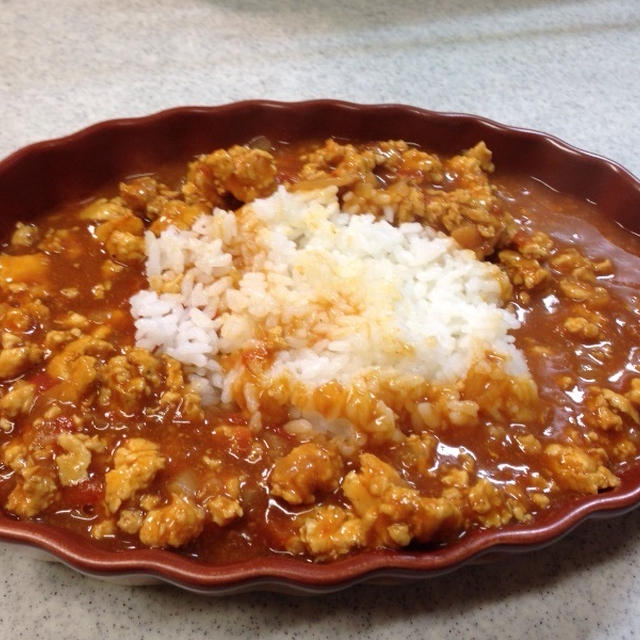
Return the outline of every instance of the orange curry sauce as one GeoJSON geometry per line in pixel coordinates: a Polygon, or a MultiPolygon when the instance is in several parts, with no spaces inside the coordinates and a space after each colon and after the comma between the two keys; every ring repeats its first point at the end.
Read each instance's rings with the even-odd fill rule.
{"type": "MultiPolygon", "coordinates": [[[[258,434],[250,432],[246,415],[236,407],[208,407],[197,417],[186,415],[183,402],[160,404],[157,394],[133,407],[122,401],[99,403],[100,386],[106,378],[94,377],[81,397],[65,396],[61,389],[66,382],[51,374],[48,361],[68,343],[107,325],[105,352],[87,352],[86,366],[99,366],[136,342],[128,298],[147,285],[143,259],[118,259],[95,233],[102,221],[80,219],[85,202],[68,204],[31,222],[37,226],[35,242],[14,243],[9,233],[1,248],[7,256],[46,254],[46,273],[25,277],[26,287],[9,287],[20,279],[1,258],[0,329],[7,338],[3,340],[3,351],[33,344],[32,362],[0,380],[0,395],[5,397],[21,380],[35,385],[35,395],[27,410],[0,406],[4,420],[0,436],[0,503],[10,517],[30,518],[68,528],[109,549],[143,548],[137,525],[115,526],[96,536],[95,525],[110,517],[105,506],[105,473],[114,468],[114,451],[127,438],[142,438],[157,444],[166,461],[138,494],[122,499],[143,518],[177,492],[192,490],[211,469],[202,460],[215,460],[222,472],[217,479],[206,480],[209,498],[237,477],[235,492],[243,514],[222,525],[205,518],[197,535],[183,544],[161,544],[206,563],[223,564],[272,553],[294,553],[311,560],[315,555],[291,545],[302,516],[311,512],[315,503],[291,504],[270,492],[269,478],[275,463],[300,444],[282,428],[283,418],[275,414],[258,434]],[[104,443],[93,450],[84,476],[78,481],[60,483],[55,472],[55,457],[69,453],[57,444],[60,433],[81,433],[104,443]],[[10,497],[19,485],[28,493],[29,475],[22,472],[26,464],[45,470],[53,486],[43,509],[31,509],[23,494],[19,508],[11,508],[10,497]],[[6,448],[17,442],[26,447],[9,460],[6,448]],[[109,288],[101,290],[108,269],[109,288]],[[47,309],[33,308],[36,299],[47,309]]],[[[640,377],[639,297],[640,239],[599,214],[596,206],[556,192],[532,178],[508,175],[499,171],[493,178],[495,206],[515,220],[515,233],[501,245],[483,250],[489,260],[503,266],[514,284],[511,304],[523,327],[514,332],[518,348],[524,352],[539,394],[539,412],[529,422],[500,423],[482,412],[474,428],[446,428],[431,434],[435,446],[426,465],[419,466],[403,444],[368,445],[365,449],[399,472],[407,486],[424,496],[438,495],[457,480],[443,480],[446,469],[466,470],[470,479],[459,481],[464,498],[460,520],[423,544],[437,544],[455,539],[472,528],[530,521],[536,514],[584,494],[615,487],[615,475],[638,455],[638,394],[632,380],[640,377]],[[588,462],[576,462],[569,450],[555,454],[548,443],[559,443],[589,452],[588,462]],[[539,231],[551,238],[552,249],[521,249],[539,231]],[[506,492],[478,496],[472,492],[482,478],[506,492]],[[540,497],[519,502],[512,496],[532,494],[540,497]]],[[[282,146],[271,150],[277,169],[275,182],[300,182],[301,155],[319,146],[315,144],[282,146]]],[[[469,180],[451,169],[429,188],[446,191],[464,187],[469,180]]],[[[179,192],[184,166],[165,168],[152,176],[179,192]]],[[[340,487],[318,493],[316,504],[349,507],[340,487]]],[[[373,171],[381,188],[403,172],[382,166],[373,171]]],[[[359,468],[358,457],[344,458],[342,476],[359,468]]],[[[223,196],[224,206],[237,207],[242,202],[231,193],[223,196]]],[[[400,428],[408,434],[416,431],[408,422],[400,428]]],[[[330,553],[316,556],[323,560],[340,555],[330,553]]],[[[98,196],[115,197],[113,188],[98,196]]],[[[372,546],[381,546],[379,539],[370,538],[372,546]]]]}

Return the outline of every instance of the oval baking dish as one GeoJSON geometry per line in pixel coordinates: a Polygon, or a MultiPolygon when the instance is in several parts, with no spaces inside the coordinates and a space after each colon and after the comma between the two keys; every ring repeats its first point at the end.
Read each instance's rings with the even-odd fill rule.
{"type": "MultiPolygon", "coordinates": [[[[243,143],[262,136],[275,141],[319,140],[328,137],[354,141],[403,139],[441,154],[454,154],[483,140],[492,151],[495,165],[511,173],[532,177],[556,191],[593,203],[600,213],[631,231],[640,234],[640,184],[629,172],[613,162],[575,148],[544,133],[513,128],[471,115],[433,112],[404,105],[361,105],[329,100],[288,103],[255,100],[214,107],[180,107],[144,117],[103,122],[66,137],[29,145],[0,162],[0,217],[6,229],[16,221],[29,219],[69,202],[82,200],[99,191],[107,183],[218,148],[243,143]]],[[[613,516],[634,508],[640,500],[640,464],[627,464],[619,474],[621,482],[616,489],[570,501],[540,514],[533,522],[468,532],[455,543],[423,550],[411,548],[395,551],[362,551],[328,563],[312,563],[284,555],[259,557],[244,562],[212,566],[166,550],[148,549],[109,551],[71,532],[42,522],[20,521],[0,511],[0,540],[37,548],[87,575],[141,582],[159,579],[197,592],[220,595],[255,589],[265,589],[304,594],[330,592],[364,581],[396,582],[437,575],[496,553],[522,552],[550,544],[589,517],[613,516]]]]}

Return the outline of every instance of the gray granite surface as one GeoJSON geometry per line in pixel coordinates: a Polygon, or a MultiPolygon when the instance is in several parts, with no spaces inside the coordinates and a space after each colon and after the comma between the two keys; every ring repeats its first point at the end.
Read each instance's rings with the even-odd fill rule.
{"type": "MultiPolygon", "coordinates": [[[[333,97],[362,102],[403,102],[433,109],[473,112],[510,124],[546,130],[576,145],[609,156],[640,175],[640,1],[569,0],[415,1],[398,2],[314,0],[224,2],[220,0],[104,0],[98,4],[77,0],[0,0],[0,158],[28,143],[68,133],[106,118],[139,115],[182,104],[216,104],[253,97],[292,100],[316,97],[333,97]]],[[[637,606],[640,601],[640,511],[614,520],[589,523],[547,550],[485,566],[468,567],[451,575],[404,587],[358,587],[336,595],[307,599],[268,594],[251,594],[222,599],[201,598],[170,587],[123,587],[86,579],[61,566],[31,559],[12,549],[0,549],[0,638],[238,638],[242,637],[297,638],[371,637],[390,638],[630,638],[640,634],[637,606]]]]}

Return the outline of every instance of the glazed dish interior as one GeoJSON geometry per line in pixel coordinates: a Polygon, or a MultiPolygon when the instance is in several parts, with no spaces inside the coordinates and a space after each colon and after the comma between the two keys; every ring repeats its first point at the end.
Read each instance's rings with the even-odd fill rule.
{"type": "Polygon", "coordinates": [[[638,460],[640,396],[638,340],[640,241],[591,203],[556,191],[535,179],[500,166],[483,140],[445,155],[408,139],[352,141],[341,138],[311,138],[289,143],[259,136],[180,161],[154,166],[15,224],[5,235],[0,261],[2,349],[0,353],[0,501],[7,517],[50,524],[73,532],[110,551],[159,547],[213,566],[274,555],[322,564],[368,550],[443,548],[478,530],[529,525],[585,496],[617,490],[621,474],[638,460]]]}

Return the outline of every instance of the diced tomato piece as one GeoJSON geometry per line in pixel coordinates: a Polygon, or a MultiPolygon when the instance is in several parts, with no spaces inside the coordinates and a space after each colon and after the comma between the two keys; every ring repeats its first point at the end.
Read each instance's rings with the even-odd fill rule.
{"type": "Polygon", "coordinates": [[[59,382],[59,381],[51,377],[50,375],[43,371],[35,374],[27,379],[28,381],[36,386],[40,392],[46,391],[47,390],[59,382]]]}
{"type": "Polygon", "coordinates": [[[88,505],[95,505],[103,499],[104,495],[104,483],[96,478],[91,478],[86,481],[73,486],[64,487],[62,491],[63,502],[70,507],[82,507],[88,505]]]}

